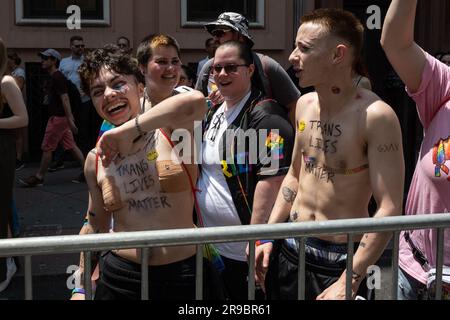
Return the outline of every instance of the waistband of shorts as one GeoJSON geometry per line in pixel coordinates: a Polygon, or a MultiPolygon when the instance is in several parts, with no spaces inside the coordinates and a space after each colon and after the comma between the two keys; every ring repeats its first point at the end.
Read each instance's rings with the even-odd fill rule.
{"type": "MultiPolygon", "coordinates": [[[[193,255],[193,256],[185,259],[168,264],[162,265],[149,265],[148,268],[150,270],[155,271],[174,268],[181,264],[188,263],[193,263],[195,264],[196,255],[193,255]]],[[[141,264],[138,264],[134,262],[124,258],[118,255],[112,251],[103,252],[105,256],[106,255],[110,254],[114,259],[126,264],[132,269],[135,270],[141,270],[141,264]]]]}
{"type": "MultiPolygon", "coordinates": [[[[346,254],[348,250],[347,249],[347,243],[336,243],[324,240],[318,238],[314,238],[310,237],[312,238],[306,238],[306,245],[313,248],[323,251],[345,254],[346,254]]],[[[355,251],[358,247],[360,242],[355,242],[353,243],[355,251]]]]}

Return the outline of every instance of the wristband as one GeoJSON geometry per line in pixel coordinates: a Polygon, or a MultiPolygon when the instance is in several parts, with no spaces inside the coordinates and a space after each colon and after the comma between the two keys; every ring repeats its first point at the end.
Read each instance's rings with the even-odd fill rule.
{"type": "Polygon", "coordinates": [[[263,244],[270,243],[274,243],[274,240],[260,240],[256,241],[256,246],[259,246],[263,244]]]}
{"type": "Polygon", "coordinates": [[[135,119],[135,126],[138,132],[140,138],[141,137],[145,135],[145,134],[141,127],[139,123],[139,117],[140,115],[138,114],[135,119]]]}
{"type": "Polygon", "coordinates": [[[73,288],[72,295],[72,296],[76,294],[81,294],[85,295],[85,291],[84,288],[75,288],[74,290],[73,288]]]}

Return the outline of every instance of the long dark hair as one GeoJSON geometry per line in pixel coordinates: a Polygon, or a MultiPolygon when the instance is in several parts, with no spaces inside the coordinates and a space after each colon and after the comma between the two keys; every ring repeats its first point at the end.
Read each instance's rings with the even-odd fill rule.
{"type": "MultiPolygon", "coordinates": [[[[6,69],[7,59],[7,52],[6,47],[1,37],[0,40],[0,84],[3,79],[4,73],[6,69]]],[[[1,91],[1,84],[0,87],[0,115],[2,114],[3,110],[3,99],[1,91]]]]}

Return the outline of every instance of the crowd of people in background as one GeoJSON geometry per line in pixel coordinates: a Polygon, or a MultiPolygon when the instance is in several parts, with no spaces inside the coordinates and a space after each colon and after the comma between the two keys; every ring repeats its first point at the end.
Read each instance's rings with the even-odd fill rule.
{"type": "MultiPolygon", "coordinates": [[[[248,21],[243,15],[226,11],[204,27],[210,36],[205,42],[206,57],[193,66],[183,64],[180,47],[176,39],[166,34],[150,34],[139,43],[134,56],[131,41],[125,36],[103,48],[86,51],[84,39],[78,35],[70,38],[71,55],[63,59],[58,51],[50,49],[38,53],[42,67],[49,75],[46,93],[50,116],[42,143],[42,155],[39,172],[19,182],[26,187],[44,186],[46,171],[62,167],[63,151],[70,151],[84,171],[72,181],[88,184],[89,204],[81,234],[209,227],[281,223],[296,223],[369,217],[368,206],[372,196],[376,204],[375,218],[424,214],[448,212],[450,187],[447,161],[450,156],[450,52],[440,52],[433,57],[414,42],[414,25],[417,0],[392,0],[383,29],[381,44],[389,60],[415,102],[424,130],[423,144],[405,208],[403,202],[405,167],[400,123],[393,109],[372,91],[372,84],[362,59],[364,26],[352,13],[338,9],[319,9],[302,17],[287,70],[269,56],[256,52],[248,21]],[[179,142],[172,139],[172,132],[183,129],[192,137],[194,121],[203,121],[202,166],[195,165],[193,149],[173,160],[179,142]],[[252,147],[238,134],[250,130],[260,131],[255,158],[252,147]]],[[[19,56],[13,52],[7,53],[6,46],[0,38],[1,103],[0,110],[0,171],[0,239],[15,236],[13,187],[15,171],[24,167],[24,140],[28,118],[23,95],[26,78],[19,56]]],[[[346,299],[347,238],[339,235],[306,238],[306,299],[346,299]]],[[[297,239],[269,240],[256,241],[255,269],[259,300],[298,299],[299,243],[297,239]]],[[[436,265],[436,232],[429,230],[403,231],[400,237],[398,299],[432,299],[434,293],[429,278],[436,265]]],[[[195,246],[152,248],[148,258],[150,299],[195,299],[195,246]]],[[[204,259],[204,296],[208,299],[246,300],[248,296],[248,243],[219,243],[213,247],[219,265],[204,259]]],[[[98,259],[99,278],[95,284],[95,300],[139,299],[141,295],[141,259],[139,249],[105,251],[98,259]]],[[[367,269],[379,259],[391,238],[387,233],[353,234],[354,252],[351,285],[351,296],[374,300],[374,290],[366,286],[367,269]]],[[[7,288],[17,268],[13,258],[0,258],[0,292],[7,288]]],[[[445,230],[444,266],[450,266],[450,230],[445,230]]],[[[73,291],[72,300],[83,300],[86,294],[81,285],[73,291]]],[[[83,255],[80,260],[80,274],[84,272],[83,255]]]]}

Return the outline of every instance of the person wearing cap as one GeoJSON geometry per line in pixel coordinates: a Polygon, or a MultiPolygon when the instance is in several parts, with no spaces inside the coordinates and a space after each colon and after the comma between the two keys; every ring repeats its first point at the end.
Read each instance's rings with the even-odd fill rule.
{"type": "MultiPolygon", "coordinates": [[[[300,98],[301,94],[286,72],[280,64],[271,58],[267,56],[253,51],[253,58],[256,67],[252,82],[254,86],[258,88],[264,93],[266,97],[275,99],[281,105],[287,109],[293,119],[297,100],[300,98]]],[[[249,23],[247,19],[240,14],[232,12],[226,12],[219,15],[216,21],[206,24],[205,29],[213,36],[219,45],[232,40],[245,43],[252,49],[254,45],[253,39],[249,32],[249,23]]],[[[201,91],[214,102],[221,102],[221,97],[211,75],[211,69],[214,59],[210,59],[204,66],[198,77],[196,89],[201,91]]]]}
{"type": "Polygon", "coordinates": [[[48,90],[49,96],[49,118],[42,145],[43,154],[42,155],[40,167],[36,174],[25,179],[19,179],[20,183],[27,187],[34,187],[43,185],[45,175],[51,162],[53,153],[61,141],[64,149],[70,151],[79,162],[83,169],[85,160],[81,151],[76,144],[74,140],[73,133],[77,133],[78,129],[75,124],[71,108],[68,92],[68,81],[64,75],[58,69],[61,59],[60,53],[52,48],[39,53],[42,61],[42,68],[49,73],[50,77],[48,90]]]}
{"type": "Polygon", "coordinates": [[[79,132],[76,138],[77,143],[85,156],[95,145],[101,124],[102,120],[95,111],[90,97],[84,93],[81,87],[81,82],[78,69],[84,60],[85,45],[84,40],[81,36],[76,35],[70,38],[70,45],[71,55],[61,60],[59,69],[66,77],[70,81],[75,84],[79,91],[81,98],[81,105],[72,105],[72,110],[74,114],[75,120],[79,128],[79,132]]]}

